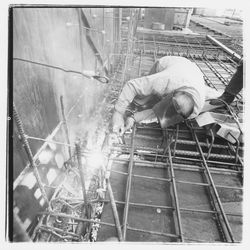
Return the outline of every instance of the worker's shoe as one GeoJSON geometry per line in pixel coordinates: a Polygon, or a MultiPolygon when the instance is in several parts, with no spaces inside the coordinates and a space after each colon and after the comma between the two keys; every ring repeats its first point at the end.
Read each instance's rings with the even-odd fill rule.
{"type": "Polygon", "coordinates": [[[232,103],[235,97],[235,95],[233,95],[225,91],[219,98],[218,96],[218,99],[210,101],[210,104],[213,105],[221,105],[225,104],[222,101],[223,101],[227,103],[228,105],[232,103]],[[223,100],[221,101],[219,100],[223,100]]]}

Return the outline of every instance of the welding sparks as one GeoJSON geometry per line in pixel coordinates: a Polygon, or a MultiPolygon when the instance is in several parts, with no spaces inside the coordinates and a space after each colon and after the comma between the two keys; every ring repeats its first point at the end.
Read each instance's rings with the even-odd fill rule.
{"type": "Polygon", "coordinates": [[[104,165],[105,161],[105,157],[104,156],[101,152],[96,151],[91,153],[86,157],[86,159],[87,165],[92,168],[96,169],[100,168],[104,165]]]}

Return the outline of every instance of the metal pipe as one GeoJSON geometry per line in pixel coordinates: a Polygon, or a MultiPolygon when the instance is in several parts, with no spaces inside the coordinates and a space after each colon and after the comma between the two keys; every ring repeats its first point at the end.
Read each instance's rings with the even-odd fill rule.
{"type": "Polygon", "coordinates": [[[136,128],[136,124],[135,126],[134,124],[131,137],[131,145],[130,158],[128,170],[128,175],[126,187],[125,203],[123,217],[123,239],[126,240],[126,236],[127,224],[128,217],[129,203],[131,187],[132,175],[133,168],[134,162],[134,146],[135,148],[134,140],[136,128]]]}
{"type": "Polygon", "coordinates": [[[238,61],[239,61],[243,58],[242,57],[232,50],[230,49],[226,46],[213,37],[209,35],[206,36],[209,41],[210,39],[210,41],[218,46],[227,53],[238,61]]]}
{"type": "Polygon", "coordinates": [[[46,193],[42,182],[36,165],[34,161],[32,152],[30,146],[26,137],[25,136],[24,127],[23,129],[23,124],[20,118],[14,103],[13,104],[13,116],[16,122],[17,128],[22,142],[30,163],[30,167],[32,168],[34,175],[37,181],[38,186],[41,192],[42,196],[47,204],[48,204],[48,208],[51,209],[48,198],[46,193]]]}
{"type": "Polygon", "coordinates": [[[123,237],[121,227],[119,218],[116,205],[115,202],[115,201],[112,189],[109,178],[107,181],[107,185],[110,199],[110,201],[112,209],[115,222],[117,232],[119,241],[123,241],[123,237]]]}
{"type": "Polygon", "coordinates": [[[201,157],[202,157],[203,163],[203,165],[206,171],[208,178],[209,181],[211,185],[213,191],[215,195],[216,200],[218,204],[220,211],[222,217],[226,226],[228,233],[230,237],[230,239],[233,243],[235,241],[234,238],[232,231],[226,216],[222,205],[216,188],[212,178],[211,174],[207,165],[206,160],[200,145],[199,144],[198,138],[195,132],[191,128],[192,133],[197,144],[197,147],[201,157]]]}

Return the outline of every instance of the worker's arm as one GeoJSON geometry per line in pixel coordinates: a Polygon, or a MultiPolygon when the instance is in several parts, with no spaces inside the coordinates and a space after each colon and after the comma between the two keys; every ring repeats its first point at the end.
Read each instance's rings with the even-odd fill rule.
{"type": "Polygon", "coordinates": [[[135,113],[134,116],[135,122],[139,122],[145,120],[151,120],[155,118],[156,118],[156,116],[153,110],[151,109],[146,109],[148,110],[144,110],[140,112],[135,113]]]}
{"type": "Polygon", "coordinates": [[[146,96],[150,96],[148,95],[154,94],[154,91],[152,82],[149,77],[142,77],[130,81],[125,84],[121,93],[115,106],[115,110],[121,114],[123,116],[126,110],[126,109],[136,96],[142,96],[140,97],[146,96]]]}
{"type": "Polygon", "coordinates": [[[126,121],[125,130],[125,131],[133,127],[133,126],[135,122],[139,122],[145,120],[151,120],[155,118],[156,118],[156,116],[153,110],[151,109],[146,109],[148,110],[144,110],[140,112],[135,113],[133,117],[128,117],[126,121]]]}
{"type": "MultiPolygon", "coordinates": [[[[113,120],[113,132],[122,135],[127,127],[128,123],[128,121],[126,121],[126,126],[124,126],[124,116],[127,106],[132,102],[136,95],[137,96],[147,96],[151,94],[153,94],[153,85],[149,77],[140,77],[142,78],[135,79],[130,81],[125,84],[121,93],[115,106],[115,113],[114,111],[112,122],[113,120]]],[[[144,114],[145,115],[141,114],[136,115],[136,121],[138,122],[143,119],[141,117],[149,115],[148,113],[144,113],[144,114]]]]}

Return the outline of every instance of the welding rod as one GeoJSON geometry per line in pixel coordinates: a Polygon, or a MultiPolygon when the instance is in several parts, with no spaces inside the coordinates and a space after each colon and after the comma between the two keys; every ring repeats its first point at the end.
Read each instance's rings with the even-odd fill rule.
{"type": "Polygon", "coordinates": [[[27,154],[28,158],[30,162],[30,165],[32,169],[36,179],[42,195],[48,206],[50,210],[50,205],[43,185],[36,165],[34,161],[32,152],[28,141],[26,137],[25,136],[24,127],[23,129],[23,124],[17,111],[15,104],[13,102],[13,116],[16,122],[17,128],[23,144],[25,150],[27,154]]]}
{"type": "Polygon", "coordinates": [[[123,239],[121,227],[118,214],[116,205],[112,189],[109,178],[107,181],[107,185],[110,199],[110,201],[113,213],[116,227],[119,241],[124,241],[123,239]]]}

